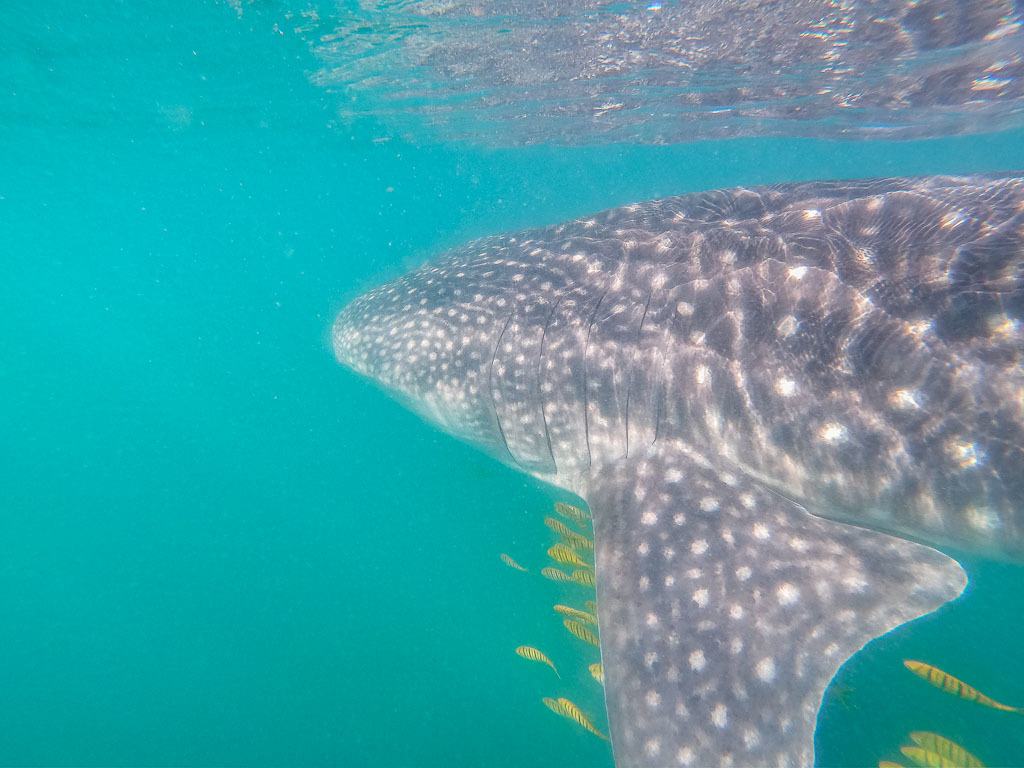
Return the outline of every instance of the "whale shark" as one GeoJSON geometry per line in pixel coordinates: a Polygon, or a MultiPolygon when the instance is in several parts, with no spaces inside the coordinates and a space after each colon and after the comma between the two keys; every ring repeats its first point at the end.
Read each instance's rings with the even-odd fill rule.
{"type": "Polygon", "coordinates": [[[1024,561],[1024,175],[998,174],[813,182],[711,191],[627,205],[558,225],[476,240],[356,298],[339,312],[331,330],[336,357],[442,429],[524,472],[585,499],[593,512],[598,619],[611,743],[619,766],[781,766],[814,764],[814,727],[825,689],[842,664],[873,638],[944,605],[962,593],[968,578],[948,551],[1024,561]]]}

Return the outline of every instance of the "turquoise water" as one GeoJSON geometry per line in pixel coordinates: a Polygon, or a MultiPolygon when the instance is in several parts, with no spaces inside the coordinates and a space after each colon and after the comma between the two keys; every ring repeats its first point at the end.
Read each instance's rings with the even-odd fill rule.
{"type": "MultiPolygon", "coordinates": [[[[552,222],[629,201],[712,187],[826,177],[1001,170],[1024,167],[1024,132],[910,143],[749,140],[670,147],[530,148],[500,151],[404,142],[370,119],[338,121],[339,96],[313,86],[306,75],[316,67],[302,38],[279,25],[280,9],[198,2],[163,11],[102,3],[83,16],[79,3],[10,10],[0,34],[0,229],[3,362],[0,377],[0,759],[3,765],[139,765],[610,766],[607,745],[556,718],[539,703],[544,695],[568,695],[596,716],[601,701],[578,649],[548,609],[561,590],[536,576],[548,540],[541,521],[557,494],[438,433],[335,364],[325,336],[333,314],[355,293],[469,237],[552,222]],[[521,642],[547,649],[568,679],[560,689],[548,670],[513,656],[521,642]],[[529,576],[508,570],[496,558],[504,550],[534,570],[529,576]]],[[[822,765],[867,765],[895,752],[910,730],[935,730],[955,739],[991,765],[1024,764],[1024,719],[945,697],[902,669],[903,657],[928,659],[1004,702],[1023,704],[1024,568],[968,561],[975,584],[959,603],[877,642],[844,667],[822,713],[817,752],[822,765]]]]}

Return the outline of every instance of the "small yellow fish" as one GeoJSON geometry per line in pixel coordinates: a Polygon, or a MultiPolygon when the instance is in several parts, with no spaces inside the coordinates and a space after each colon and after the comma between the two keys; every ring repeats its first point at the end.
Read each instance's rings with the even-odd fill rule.
{"type": "Polygon", "coordinates": [[[572,536],[563,536],[563,541],[569,546],[578,551],[592,551],[594,548],[594,542],[589,538],[581,534],[573,534],[572,536]]]}
{"type": "Polygon", "coordinates": [[[992,699],[966,683],[931,665],[920,661],[910,660],[904,660],[904,664],[908,669],[934,686],[968,701],[974,701],[982,705],[1002,711],[1024,713],[1024,708],[1009,706],[992,699]]]}
{"type": "Polygon", "coordinates": [[[554,507],[555,511],[561,516],[574,521],[579,524],[583,524],[591,518],[585,511],[578,507],[562,502],[555,502],[554,507]]]}
{"type": "Polygon", "coordinates": [[[547,526],[553,531],[561,536],[565,544],[575,549],[589,550],[593,550],[593,543],[591,539],[584,535],[574,531],[560,521],[550,517],[546,517],[544,521],[547,526]]]}
{"type": "Polygon", "coordinates": [[[562,543],[556,543],[547,550],[547,554],[554,560],[559,563],[565,565],[571,565],[580,568],[589,568],[590,564],[584,560],[572,549],[562,543]]]}
{"type": "Polygon", "coordinates": [[[597,625],[597,620],[595,616],[587,612],[557,603],[553,608],[556,612],[568,617],[577,619],[583,622],[593,625],[597,625]]]}
{"type": "Polygon", "coordinates": [[[563,536],[576,535],[580,535],[558,520],[549,516],[544,518],[544,524],[555,533],[563,536]]]}
{"type": "Polygon", "coordinates": [[[590,587],[595,587],[595,581],[594,574],[591,570],[585,569],[573,571],[570,579],[578,584],[590,587]]]}
{"type": "Polygon", "coordinates": [[[935,754],[948,761],[948,764],[962,768],[984,768],[982,762],[976,757],[954,742],[938,734],[930,732],[913,732],[909,734],[913,742],[926,751],[935,754]]]}
{"type": "Polygon", "coordinates": [[[504,553],[500,553],[500,560],[506,565],[516,570],[524,572],[528,570],[508,555],[504,553]]]}
{"type": "Polygon", "coordinates": [[[593,678],[602,685],[604,684],[604,679],[603,664],[599,662],[588,665],[588,669],[593,678]]]}
{"type": "Polygon", "coordinates": [[[583,624],[572,619],[564,619],[563,623],[567,630],[576,637],[584,642],[599,648],[599,642],[598,637],[583,624]]]}
{"type": "Polygon", "coordinates": [[[951,761],[935,753],[918,746],[903,746],[899,750],[916,765],[922,768],[961,768],[960,764],[951,761]]]}
{"type": "Polygon", "coordinates": [[[526,659],[544,664],[550,667],[560,679],[560,674],[552,661],[542,651],[530,646],[523,645],[515,648],[515,653],[521,657],[526,659]]]}
{"type": "Polygon", "coordinates": [[[561,698],[555,699],[546,697],[541,701],[550,709],[557,714],[572,720],[589,732],[606,741],[607,737],[595,727],[591,721],[573,702],[565,698],[561,698]]]}
{"type": "Polygon", "coordinates": [[[546,567],[541,570],[541,573],[544,577],[557,582],[569,582],[574,581],[573,576],[557,568],[551,567],[546,567]]]}

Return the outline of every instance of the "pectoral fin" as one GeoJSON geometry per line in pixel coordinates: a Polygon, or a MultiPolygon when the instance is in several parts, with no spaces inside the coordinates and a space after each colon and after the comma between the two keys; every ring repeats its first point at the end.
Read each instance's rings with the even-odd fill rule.
{"type": "Polygon", "coordinates": [[[824,690],[842,663],[870,640],[957,597],[966,585],[966,575],[954,560],[930,548],[874,531],[822,519],[753,481],[681,455],[663,455],[620,463],[595,475],[587,496],[594,515],[599,619],[609,722],[616,761],[619,766],[740,766],[813,765],[813,731],[824,690]]]}

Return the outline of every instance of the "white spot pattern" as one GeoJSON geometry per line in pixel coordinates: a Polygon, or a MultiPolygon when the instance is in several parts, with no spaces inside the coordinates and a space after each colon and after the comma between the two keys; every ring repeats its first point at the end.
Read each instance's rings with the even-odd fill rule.
{"type": "Polygon", "coordinates": [[[992,483],[1008,473],[1005,457],[971,425],[977,407],[1012,425],[1024,414],[1024,400],[1004,372],[1020,370],[1021,325],[1010,302],[980,317],[974,329],[934,314],[927,302],[908,301],[907,286],[925,286],[945,308],[958,275],[979,281],[967,303],[989,294],[1000,278],[983,259],[1005,257],[1016,230],[1000,242],[987,236],[1024,207],[1019,180],[960,181],[951,177],[724,192],[635,205],[517,237],[487,238],[357,299],[334,324],[337,357],[412,401],[427,418],[533,474],[586,493],[595,510],[598,577],[613,733],[624,763],[717,765],[809,762],[816,698],[830,674],[860,643],[955,594],[961,574],[940,556],[909,543],[809,516],[783,497],[814,502],[827,495],[848,510],[864,509],[867,524],[993,543],[1020,535],[992,483]],[[960,473],[979,493],[951,512],[933,492],[937,482],[960,473]],[[982,388],[964,351],[989,343],[993,363],[982,388]],[[963,428],[943,422],[939,402],[954,403],[963,428]],[[983,334],[967,341],[942,337],[951,328],[983,334]]]}

